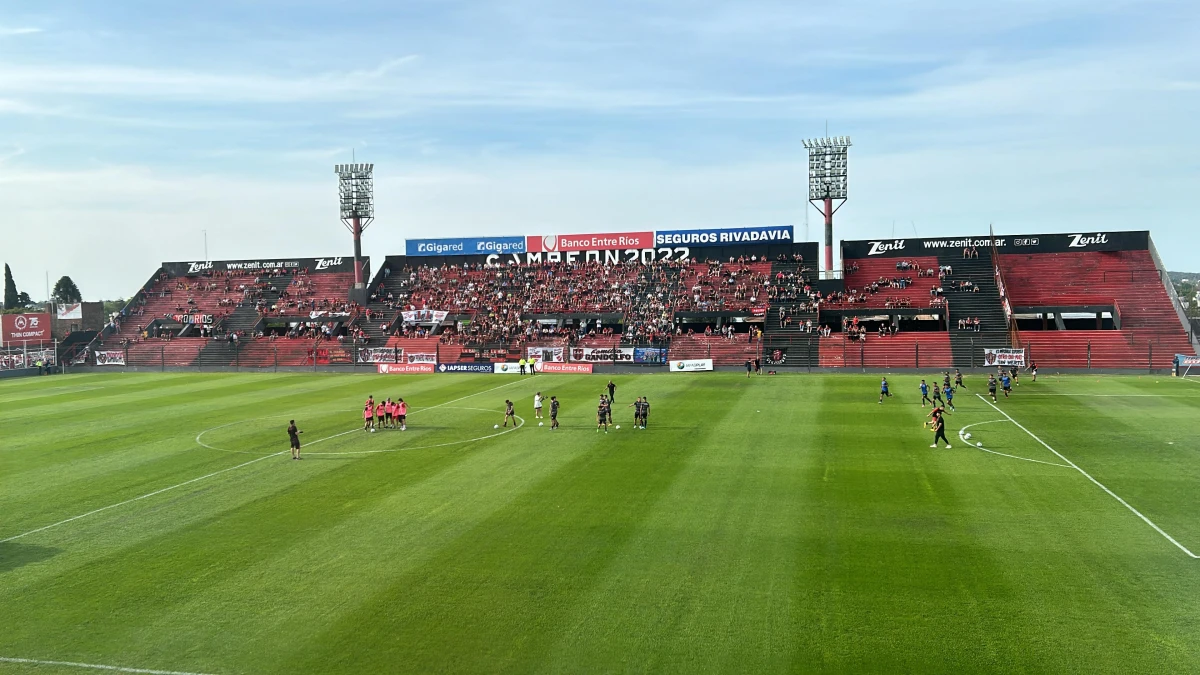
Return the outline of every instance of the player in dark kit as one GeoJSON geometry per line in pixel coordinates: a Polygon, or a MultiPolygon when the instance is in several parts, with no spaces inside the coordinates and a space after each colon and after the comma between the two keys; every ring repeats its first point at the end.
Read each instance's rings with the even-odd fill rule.
{"type": "Polygon", "coordinates": [[[881,389],[879,399],[879,403],[882,404],[884,397],[891,397],[889,390],[889,386],[885,376],[881,382],[881,389]]]}
{"type": "Polygon", "coordinates": [[[505,401],[506,408],[503,426],[507,428],[508,421],[512,419],[514,427],[518,425],[515,419],[514,406],[513,402],[510,399],[505,401]]]}
{"type": "Polygon", "coordinates": [[[919,388],[921,392],[922,396],[921,405],[923,409],[927,401],[932,407],[933,401],[929,397],[929,387],[925,380],[922,378],[919,388]]]}
{"type": "Polygon", "coordinates": [[[1008,373],[1004,373],[1001,378],[1001,386],[1004,394],[1007,399],[1011,392],[1012,385],[1012,381],[1008,373]]]}
{"type": "Polygon", "coordinates": [[[963,382],[963,375],[960,370],[956,369],[955,372],[955,388],[965,388],[965,384],[963,382]]]}
{"type": "Polygon", "coordinates": [[[935,407],[939,405],[944,405],[941,392],[941,388],[937,386],[935,380],[935,384],[932,388],[933,394],[932,399],[932,403],[935,407]]]}
{"type": "Polygon", "coordinates": [[[647,428],[648,416],[650,405],[647,397],[643,396],[642,401],[641,429],[645,430],[647,428]]]}
{"type": "Polygon", "coordinates": [[[997,396],[996,394],[997,388],[997,382],[994,375],[989,374],[988,387],[988,392],[994,404],[997,400],[997,396]]]}
{"type": "Polygon", "coordinates": [[[297,460],[302,459],[300,455],[300,442],[298,436],[302,431],[298,430],[294,420],[290,420],[287,430],[289,438],[292,457],[293,460],[297,460]]]}
{"type": "Polygon", "coordinates": [[[933,419],[935,436],[934,443],[929,447],[934,448],[938,448],[938,441],[942,440],[946,442],[946,448],[949,449],[952,447],[948,439],[945,434],[945,419],[943,415],[939,415],[933,419]]]}
{"type": "Polygon", "coordinates": [[[616,386],[614,382],[610,380],[607,385],[608,395],[608,399],[610,402],[615,401],[615,392],[616,386]]]}
{"type": "Polygon", "coordinates": [[[557,396],[550,396],[550,408],[551,430],[553,430],[559,427],[559,423],[557,419],[560,404],[556,397],[557,396]]]}
{"type": "Polygon", "coordinates": [[[606,401],[602,395],[597,411],[597,431],[598,433],[602,425],[606,434],[608,433],[608,411],[606,407],[606,401]]]}
{"type": "Polygon", "coordinates": [[[747,375],[747,378],[750,378],[753,370],[753,364],[752,360],[747,359],[745,362],[745,367],[747,375]]]}
{"type": "Polygon", "coordinates": [[[1032,381],[1036,383],[1037,373],[1037,366],[1035,361],[1031,361],[1028,369],[1032,375],[1032,381]]]}

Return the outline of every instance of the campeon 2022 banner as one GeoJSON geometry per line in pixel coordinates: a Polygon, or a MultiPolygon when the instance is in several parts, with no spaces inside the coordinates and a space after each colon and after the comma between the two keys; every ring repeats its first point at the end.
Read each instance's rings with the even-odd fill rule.
{"type": "Polygon", "coordinates": [[[1026,366],[1025,349],[1000,348],[998,349],[991,348],[984,348],[984,366],[993,366],[1022,367],[1026,366]]]}

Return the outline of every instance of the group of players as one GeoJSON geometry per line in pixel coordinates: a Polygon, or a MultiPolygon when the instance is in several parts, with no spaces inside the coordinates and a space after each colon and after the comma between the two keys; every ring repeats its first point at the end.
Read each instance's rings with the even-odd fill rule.
{"type": "MultiPolygon", "coordinates": [[[[934,443],[929,447],[936,448],[939,441],[945,441],[947,450],[952,447],[945,433],[945,423],[946,407],[951,411],[956,411],[953,401],[954,394],[958,388],[966,388],[961,370],[955,369],[953,387],[949,371],[943,374],[943,380],[940,386],[935,383],[932,388],[923,378],[919,386],[922,409],[928,403],[932,408],[924,427],[935,432],[934,443]]],[[[997,402],[997,387],[1001,389],[1005,398],[1009,398],[1018,377],[1019,369],[1014,366],[1008,368],[998,367],[999,377],[994,374],[989,374],[987,389],[993,403],[997,402]]],[[[886,376],[881,381],[879,403],[882,404],[884,399],[892,397],[886,376]]],[[[1036,362],[1031,362],[1028,368],[1032,375],[1032,381],[1036,382],[1037,374],[1036,362]]]]}
{"type": "Polygon", "coordinates": [[[364,405],[363,414],[364,423],[363,430],[373,432],[378,429],[398,429],[402,431],[407,431],[406,420],[408,408],[402,397],[393,402],[391,397],[377,404],[372,396],[368,397],[364,405]]]}
{"type": "MultiPolygon", "coordinates": [[[[615,400],[616,385],[611,379],[606,386],[607,394],[600,395],[597,411],[597,433],[602,430],[607,434],[610,426],[615,426],[612,417],[612,407],[615,400]]],[[[647,428],[650,404],[646,396],[641,396],[626,407],[634,407],[634,427],[643,430],[647,428]]],[[[560,403],[555,395],[549,396],[550,410],[551,431],[560,428],[558,417],[560,403]]],[[[503,423],[497,427],[507,427],[510,420],[516,427],[515,405],[511,400],[505,399],[505,413],[503,423]]],[[[535,419],[543,419],[544,398],[541,392],[536,392],[534,396],[534,407],[535,419]]]]}

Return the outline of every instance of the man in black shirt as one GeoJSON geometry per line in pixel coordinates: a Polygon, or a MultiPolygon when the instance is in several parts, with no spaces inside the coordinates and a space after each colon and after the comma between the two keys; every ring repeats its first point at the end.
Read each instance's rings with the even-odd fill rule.
{"type": "Polygon", "coordinates": [[[937,448],[939,439],[946,442],[946,448],[949,449],[952,447],[945,434],[945,420],[944,415],[939,414],[933,418],[935,434],[934,443],[929,447],[933,448],[937,448]]]}
{"type": "Polygon", "coordinates": [[[614,382],[610,379],[607,385],[608,395],[608,399],[610,402],[615,401],[615,392],[616,386],[614,382]]]}
{"type": "Polygon", "coordinates": [[[517,422],[515,418],[514,405],[511,400],[505,400],[506,408],[503,425],[506,429],[509,420],[512,419],[514,426],[517,426],[517,422]]]}
{"type": "Polygon", "coordinates": [[[297,460],[302,459],[300,455],[300,442],[297,434],[304,433],[298,430],[294,420],[290,420],[287,430],[289,437],[292,459],[297,460]]]}
{"type": "Polygon", "coordinates": [[[553,430],[559,427],[559,423],[557,419],[560,404],[556,397],[557,396],[550,396],[550,408],[551,430],[553,430]]]}
{"type": "Polygon", "coordinates": [[[642,398],[641,415],[641,429],[646,429],[647,427],[648,413],[650,405],[647,398],[643,396],[642,398]]]}

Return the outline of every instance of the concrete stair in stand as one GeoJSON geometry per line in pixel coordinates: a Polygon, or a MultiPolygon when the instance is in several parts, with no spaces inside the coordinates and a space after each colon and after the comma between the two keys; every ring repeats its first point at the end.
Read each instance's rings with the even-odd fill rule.
{"type": "Polygon", "coordinates": [[[948,318],[950,343],[953,354],[953,366],[960,368],[983,366],[983,348],[1002,348],[1010,346],[1005,315],[994,275],[994,265],[990,248],[981,248],[979,252],[979,258],[962,258],[961,251],[938,254],[938,264],[952,267],[952,274],[943,281],[944,295],[949,305],[948,318]],[[959,318],[980,318],[981,331],[957,330],[959,318]],[[980,288],[980,292],[950,290],[951,285],[960,281],[971,281],[980,288]]]}

